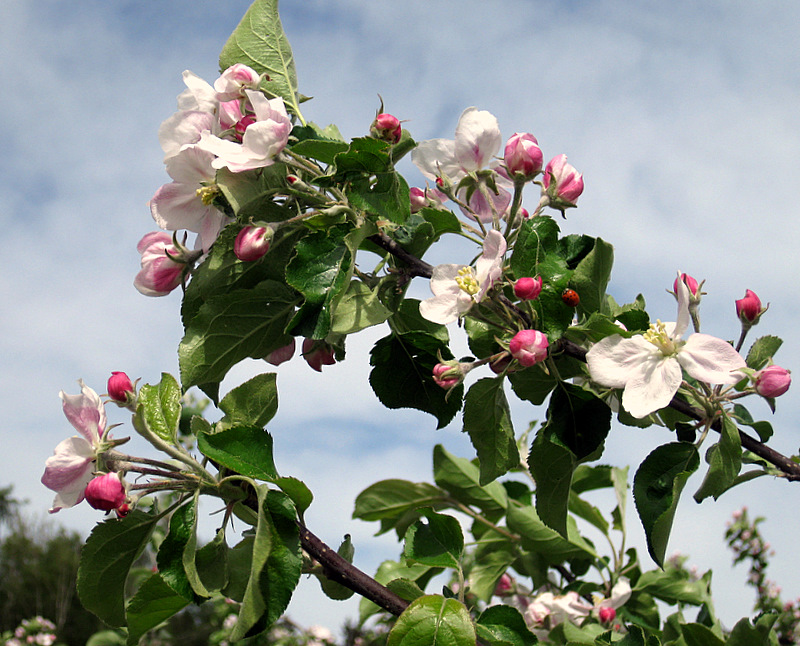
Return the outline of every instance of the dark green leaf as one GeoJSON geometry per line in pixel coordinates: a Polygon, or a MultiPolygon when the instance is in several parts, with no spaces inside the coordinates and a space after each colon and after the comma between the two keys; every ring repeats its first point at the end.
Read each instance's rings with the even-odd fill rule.
{"type": "Polygon", "coordinates": [[[536,483],[536,508],[540,518],[550,527],[564,536],[566,532],[567,514],[572,474],[577,463],[575,456],[569,449],[550,440],[540,429],[531,447],[528,461],[529,469],[536,483]]]}
{"type": "Polygon", "coordinates": [[[391,479],[381,481],[369,486],[358,495],[355,502],[353,517],[368,521],[397,517],[408,511],[428,506],[435,506],[442,503],[447,497],[445,492],[438,488],[427,483],[415,483],[403,480],[391,479]]]}
{"type": "Polygon", "coordinates": [[[681,632],[687,646],[724,646],[725,642],[710,629],[706,626],[698,623],[685,624],[680,626],[681,632]]]}
{"type": "Polygon", "coordinates": [[[396,312],[392,315],[391,324],[393,331],[398,335],[402,335],[408,332],[423,332],[441,342],[444,347],[449,343],[449,334],[446,326],[434,323],[423,318],[419,312],[419,300],[409,298],[402,301],[396,312]]]}
{"type": "Polygon", "coordinates": [[[299,127],[295,127],[292,131],[291,135],[301,141],[291,146],[292,151],[303,156],[318,160],[326,164],[332,163],[336,154],[346,151],[349,146],[346,142],[338,138],[326,137],[320,129],[313,123],[309,123],[307,126],[299,127]]]}
{"type": "Polygon", "coordinates": [[[529,550],[540,554],[551,562],[558,563],[563,561],[577,558],[596,557],[594,550],[587,542],[578,535],[574,522],[568,522],[566,538],[546,525],[540,518],[533,507],[521,504],[512,500],[509,504],[507,518],[507,524],[510,530],[521,535],[523,547],[529,550]]]}
{"type": "Polygon", "coordinates": [[[267,222],[282,222],[293,216],[294,212],[274,200],[276,194],[285,194],[289,186],[286,180],[287,170],[284,164],[277,163],[268,167],[235,173],[223,168],[217,172],[216,183],[241,224],[252,221],[267,222]]]}
{"type": "Polygon", "coordinates": [[[435,567],[450,567],[456,569],[460,568],[460,562],[464,547],[464,538],[459,522],[451,516],[437,513],[428,508],[421,511],[422,517],[410,526],[405,536],[403,556],[407,561],[416,562],[435,567]]]}
{"type": "Polygon", "coordinates": [[[571,285],[578,293],[581,299],[578,308],[579,315],[588,315],[594,312],[607,313],[608,309],[605,294],[610,277],[613,264],[613,246],[597,237],[593,250],[577,265],[571,279],[571,285]]]}
{"type": "Polygon", "coordinates": [[[383,323],[390,316],[391,311],[384,306],[379,299],[377,291],[373,291],[363,282],[356,280],[352,280],[339,301],[334,312],[331,328],[332,333],[345,335],[354,333],[363,329],[383,323]]]}
{"type": "Polygon", "coordinates": [[[511,268],[516,278],[527,277],[533,277],[542,273],[539,265],[548,253],[555,251],[558,243],[559,228],[556,222],[548,216],[526,219],[520,227],[517,241],[514,246],[510,261],[511,268]]]}
{"type": "Polygon", "coordinates": [[[446,426],[460,409],[463,386],[459,385],[447,392],[433,382],[432,373],[433,367],[439,362],[438,354],[445,358],[452,358],[450,351],[440,339],[423,332],[409,332],[402,334],[392,334],[377,341],[371,352],[370,363],[373,367],[370,376],[370,384],[383,405],[390,409],[405,408],[414,408],[434,415],[438,421],[437,429],[446,426]]]}
{"type": "Polygon", "coordinates": [[[427,595],[414,600],[397,620],[388,637],[387,646],[469,646],[474,646],[476,638],[475,628],[467,608],[455,599],[449,599],[436,595],[427,595]]]}
{"type": "Polygon", "coordinates": [[[770,634],[772,627],[779,617],[778,613],[764,613],[756,621],[754,626],[746,617],[739,620],[734,627],[730,634],[725,646],[771,646],[774,642],[771,638],[770,634]]]}
{"type": "Polygon", "coordinates": [[[124,605],[124,593],[125,583],[131,566],[146,544],[160,516],[150,515],[136,509],[122,519],[111,519],[95,525],[82,550],[77,585],[78,594],[83,605],[110,626],[115,627],[123,626],[125,622],[124,605]]]}
{"type": "MultiPolygon", "coordinates": [[[[329,578],[322,573],[313,572],[316,576],[324,593],[328,597],[335,600],[346,600],[352,597],[355,592],[353,590],[329,578]]],[[[349,534],[347,534],[337,550],[337,554],[343,558],[349,563],[352,563],[355,550],[349,534]]]]}
{"type": "Polygon", "coordinates": [[[729,417],[725,416],[721,419],[722,427],[719,441],[708,449],[706,459],[709,464],[709,469],[703,482],[694,497],[698,503],[710,495],[716,499],[725,491],[730,488],[740,471],[742,462],[742,454],[741,441],[738,428],[729,417]]]}
{"type": "Polygon", "coordinates": [[[372,176],[362,177],[351,182],[347,191],[347,197],[353,206],[375,216],[379,219],[388,220],[397,224],[403,224],[410,216],[409,188],[404,178],[393,170],[381,171],[372,176]]]}
{"type": "Polygon", "coordinates": [[[710,599],[710,593],[707,582],[701,579],[695,581],[688,578],[684,572],[674,569],[670,569],[665,571],[655,570],[644,572],[639,578],[634,587],[634,591],[646,593],[670,604],[685,603],[698,606],[710,599]]]}
{"type": "Polygon", "coordinates": [[[482,536],[474,552],[474,560],[470,568],[468,580],[470,593],[487,603],[495,591],[499,579],[517,559],[519,551],[511,541],[490,530],[482,536]],[[497,541],[491,538],[497,536],[497,541]]]}
{"type": "Polygon", "coordinates": [[[531,646],[537,642],[536,638],[529,630],[519,610],[511,606],[505,605],[496,605],[485,609],[478,618],[477,622],[478,636],[489,643],[500,640],[512,646],[531,646]]]}
{"type": "Polygon", "coordinates": [[[389,146],[386,142],[368,137],[354,138],[347,151],[337,154],[334,161],[336,168],[335,179],[341,181],[351,180],[386,172],[390,166],[390,158],[387,150],[389,146]]]}
{"type": "Polygon", "coordinates": [[[765,442],[771,438],[773,434],[773,429],[771,424],[766,421],[754,421],[748,410],[740,404],[734,404],[734,416],[738,419],[740,423],[748,426],[754,429],[762,442],[765,442]]]}
{"type": "Polygon", "coordinates": [[[440,445],[435,445],[433,453],[433,465],[434,479],[437,485],[446,490],[449,494],[460,502],[467,505],[473,505],[485,512],[497,512],[505,509],[508,501],[508,497],[502,484],[495,481],[484,486],[480,485],[480,472],[478,467],[472,462],[466,459],[454,456],[448,452],[440,445]]]}
{"type": "Polygon", "coordinates": [[[520,459],[510,415],[510,411],[504,390],[502,378],[483,378],[472,385],[466,395],[463,417],[463,430],[469,434],[472,443],[476,450],[480,466],[480,485],[486,485],[520,464],[520,459]]]}
{"type": "MultiPolygon", "coordinates": [[[[410,581],[416,584],[420,589],[424,589],[431,578],[442,571],[441,568],[435,568],[420,564],[407,565],[405,562],[401,563],[396,561],[386,560],[380,564],[374,576],[375,580],[385,586],[391,587],[391,582],[398,580],[410,581]]],[[[359,604],[359,620],[362,624],[369,617],[381,611],[380,607],[363,597],[359,604]]]]}
{"type": "MultiPolygon", "coordinates": [[[[225,528],[220,528],[215,535],[214,539],[196,551],[195,565],[200,585],[192,584],[196,594],[207,596],[203,591],[220,591],[227,585],[229,571],[228,562],[229,548],[225,539],[225,528]]],[[[192,583],[192,578],[187,569],[187,575],[192,583]]]]}
{"type": "Polygon", "coordinates": [[[292,477],[278,477],[273,480],[274,484],[276,485],[291,498],[296,508],[301,515],[308,509],[313,500],[313,494],[305,484],[299,479],[292,477]]]}
{"type": "Polygon", "coordinates": [[[636,507],[645,531],[650,555],[659,566],[663,565],[668,540],[679,498],[687,479],[699,466],[699,456],[693,444],[685,443],[670,443],[659,447],[649,454],[641,464],[634,478],[633,494],[636,507]]]}
{"type": "MultiPolygon", "coordinates": [[[[158,569],[162,579],[175,593],[180,595],[190,602],[194,599],[193,591],[184,567],[184,554],[190,539],[194,545],[196,541],[196,501],[192,499],[174,511],[170,520],[169,532],[159,547],[157,557],[158,569]]],[[[192,567],[194,564],[194,553],[192,549],[191,557],[192,567]]]]}
{"type": "Polygon", "coordinates": [[[271,435],[260,427],[238,426],[214,433],[201,433],[198,437],[198,449],[206,456],[219,464],[245,476],[262,480],[270,481],[278,477],[273,458],[273,441],[271,435]]]}
{"type": "Polygon", "coordinates": [[[128,639],[127,646],[135,646],[145,633],[178,612],[189,604],[190,600],[176,592],[157,573],[151,575],[140,587],[129,603],[127,609],[128,639]]]}

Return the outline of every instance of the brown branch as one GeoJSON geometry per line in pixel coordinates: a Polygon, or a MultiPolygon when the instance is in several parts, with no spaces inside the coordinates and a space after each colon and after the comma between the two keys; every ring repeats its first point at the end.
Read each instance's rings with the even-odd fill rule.
{"type": "Polygon", "coordinates": [[[404,249],[395,241],[383,233],[378,233],[366,238],[408,265],[403,271],[410,277],[418,276],[426,278],[431,278],[433,270],[433,266],[411,254],[404,249]]]}

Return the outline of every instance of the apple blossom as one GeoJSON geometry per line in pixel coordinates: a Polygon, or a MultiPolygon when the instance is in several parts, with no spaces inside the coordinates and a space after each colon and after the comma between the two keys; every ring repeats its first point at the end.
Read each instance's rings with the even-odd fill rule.
{"type": "Polygon", "coordinates": [[[677,298],[678,286],[678,282],[681,281],[686,285],[689,290],[691,296],[697,297],[700,289],[700,286],[695,278],[686,273],[680,273],[673,285],[673,290],[677,298]]]}
{"type": "Polygon", "coordinates": [[[578,198],[584,190],[584,182],[582,177],[573,166],[567,163],[567,155],[561,154],[550,160],[545,168],[543,180],[543,192],[547,197],[549,205],[563,213],[566,208],[575,207],[578,198]]]}
{"type": "Polygon", "coordinates": [[[133,383],[125,372],[113,371],[107,383],[107,393],[111,400],[120,406],[130,406],[136,399],[136,392],[133,383]]]}
{"type": "Polygon", "coordinates": [[[310,367],[318,372],[322,372],[322,365],[332,365],[336,363],[333,347],[323,341],[307,338],[303,340],[302,349],[302,355],[310,367]]]}
{"type": "Polygon", "coordinates": [[[282,98],[267,99],[262,93],[251,90],[244,91],[253,109],[256,120],[247,127],[240,143],[222,139],[207,131],[203,132],[197,147],[214,154],[217,158],[211,164],[216,169],[227,168],[234,173],[268,166],[273,164],[277,155],[285,148],[292,126],[282,98]]]}
{"type": "Polygon", "coordinates": [[[751,290],[747,289],[745,296],[741,299],[735,301],[737,315],[744,327],[751,327],[759,322],[760,318],[767,309],[762,307],[762,303],[756,293],[751,290]]]}
{"type": "Polygon", "coordinates": [[[121,480],[120,475],[112,472],[96,476],[86,486],[84,495],[89,505],[95,509],[106,511],[119,509],[125,502],[127,497],[127,493],[124,485],[121,480]]]}
{"type": "Polygon", "coordinates": [[[466,265],[448,264],[439,265],[434,268],[430,282],[430,288],[435,296],[421,302],[419,306],[420,314],[426,319],[435,323],[446,324],[453,322],[468,311],[474,303],[480,302],[492,286],[502,275],[503,260],[507,247],[506,240],[500,232],[491,229],[486,235],[483,246],[483,253],[476,262],[475,269],[466,265]]]}
{"type": "Polygon", "coordinates": [[[517,360],[523,367],[529,367],[544,360],[547,356],[549,343],[546,335],[538,330],[526,329],[516,333],[509,344],[509,350],[513,358],[517,360]]]}
{"type": "Polygon", "coordinates": [[[411,212],[415,213],[419,211],[423,208],[430,207],[436,208],[441,207],[442,203],[447,199],[446,195],[437,189],[427,187],[423,189],[418,187],[413,187],[409,189],[409,195],[411,208],[411,212]]]}
{"type": "Polygon", "coordinates": [[[516,133],[507,141],[504,151],[504,162],[511,176],[519,176],[526,181],[533,178],[541,171],[543,163],[543,155],[536,138],[531,133],[516,133]]]}
{"type": "Polygon", "coordinates": [[[539,297],[542,289],[543,283],[541,276],[534,277],[536,278],[526,277],[520,278],[514,283],[513,288],[515,295],[522,300],[534,300],[539,297]]]}
{"type": "Polygon", "coordinates": [[[375,138],[394,144],[400,140],[402,133],[402,129],[401,122],[393,115],[386,113],[379,113],[376,117],[370,127],[370,135],[375,138]]]}
{"type": "Polygon", "coordinates": [[[767,398],[774,398],[783,394],[789,389],[791,382],[790,371],[777,365],[770,365],[758,371],[753,376],[755,389],[758,394],[767,398]]]}
{"type": "Polygon", "coordinates": [[[85,488],[92,478],[97,456],[105,449],[104,436],[107,430],[107,421],[104,405],[96,392],[79,380],[81,395],[68,395],[61,390],[62,407],[64,414],[80,435],[67,438],[58,444],[54,451],[54,455],[47,459],[44,473],[40,481],[47,487],[57,492],[50,513],[74,506],[83,500],[85,488]]]}
{"type": "Polygon", "coordinates": [[[247,262],[258,260],[268,252],[274,232],[271,226],[263,226],[247,225],[241,229],[236,238],[234,244],[234,253],[239,260],[247,262]]]}
{"type": "Polygon", "coordinates": [[[134,285],[139,292],[148,296],[162,296],[168,294],[182,283],[186,263],[176,259],[182,256],[181,251],[175,246],[173,237],[164,232],[152,232],[145,235],[136,246],[142,256],[141,261],[142,268],[136,277],[134,285]]]}
{"type": "Polygon", "coordinates": [[[696,333],[690,335],[685,342],[682,338],[689,325],[689,289],[683,281],[677,283],[678,307],[677,322],[664,324],[659,320],[644,334],[627,338],[617,335],[606,337],[594,345],[587,354],[588,369],[592,379],[600,385],[613,388],[623,388],[622,405],[633,417],[642,418],[668,405],[682,384],[682,370],[699,381],[715,384],[734,384],[744,376],[739,370],[746,367],[745,361],[729,343],[709,335],[696,333]]]}
{"type": "Polygon", "coordinates": [[[242,97],[245,89],[257,89],[261,79],[260,75],[254,70],[248,66],[240,63],[236,63],[226,69],[214,83],[214,89],[216,93],[216,98],[222,102],[231,101],[242,97]]]}

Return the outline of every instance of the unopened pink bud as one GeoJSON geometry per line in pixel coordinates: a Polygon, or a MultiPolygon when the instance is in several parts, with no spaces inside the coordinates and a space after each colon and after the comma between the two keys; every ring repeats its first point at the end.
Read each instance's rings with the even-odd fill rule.
{"type": "Polygon", "coordinates": [[[696,279],[686,273],[681,273],[678,278],[674,281],[673,287],[673,291],[677,294],[679,285],[679,280],[685,284],[689,290],[692,296],[698,297],[699,285],[696,279]]]}
{"type": "Polygon", "coordinates": [[[433,379],[436,384],[442,388],[448,390],[454,387],[463,381],[463,377],[452,366],[441,363],[437,363],[432,370],[433,375],[433,379]]]}
{"type": "Polygon", "coordinates": [[[616,612],[614,608],[608,607],[601,607],[598,611],[598,618],[602,624],[607,624],[613,621],[616,617],[616,612]]]}
{"type": "Polygon", "coordinates": [[[183,254],[173,243],[173,239],[170,234],[158,231],[146,234],[138,243],[137,248],[141,255],[141,268],[133,284],[139,292],[148,296],[162,296],[169,293],[181,284],[186,264],[178,260],[183,254]]]}
{"type": "Polygon", "coordinates": [[[127,495],[124,486],[117,473],[109,473],[95,477],[91,480],[86,487],[84,495],[89,505],[96,509],[109,511],[120,508],[125,502],[127,495]]]}
{"type": "Polygon", "coordinates": [[[521,278],[515,282],[513,287],[515,295],[522,300],[534,300],[539,297],[542,290],[543,282],[541,276],[534,277],[536,278],[526,277],[521,278]]]}
{"type": "Polygon", "coordinates": [[[512,578],[505,572],[500,578],[497,583],[494,592],[494,596],[507,596],[513,592],[514,587],[512,578]]]}
{"type": "Polygon", "coordinates": [[[254,70],[246,65],[240,63],[236,63],[224,71],[214,84],[214,88],[217,93],[217,99],[220,101],[228,101],[237,99],[244,94],[243,89],[248,88],[255,89],[260,81],[260,75],[254,70]]]}
{"type": "Polygon", "coordinates": [[[332,365],[336,363],[333,347],[325,342],[307,338],[303,341],[302,348],[302,355],[310,367],[316,371],[321,373],[323,365],[332,365]]]}
{"type": "Polygon", "coordinates": [[[546,335],[537,330],[525,329],[516,333],[509,345],[509,349],[513,357],[524,367],[529,367],[544,360],[547,356],[549,343],[546,335]]]}
{"type": "Polygon", "coordinates": [[[762,304],[758,296],[752,291],[747,288],[745,296],[741,299],[735,301],[736,307],[737,315],[743,324],[750,326],[757,324],[761,316],[766,310],[766,308],[762,308],[762,304]]]}
{"type": "Polygon", "coordinates": [[[545,192],[550,200],[550,204],[555,208],[562,210],[566,208],[575,206],[578,198],[584,190],[584,182],[581,174],[571,165],[567,163],[567,155],[561,154],[549,161],[545,169],[543,180],[545,192]]]}
{"type": "Polygon", "coordinates": [[[126,405],[136,399],[136,393],[132,382],[125,372],[113,371],[107,383],[107,394],[113,401],[121,405],[126,405]]]}
{"type": "Polygon", "coordinates": [[[291,359],[295,351],[296,347],[295,339],[293,339],[289,344],[270,353],[264,357],[264,360],[273,365],[277,366],[291,359]]]}
{"type": "Polygon", "coordinates": [[[275,231],[270,226],[261,226],[247,225],[241,229],[236,238],[234,244],[234,253],[238,259],[247,262],[258,260],[266,254],[270,247],[270,243],[275,231]]]}
{"type": "Polygon", "coordinates": [[[755,389],[758,394],[764,397],[769,398],[777,397],[783,394],[789,389],[791,382],[790,371],[787,370],[777,365],[770,365],[755,373],[755,389]]]}
{"type": "Polygon", "coordinates": [[[400,140],[402,133],[402,129],[401,122],[393,115],[386,113],[381,113],[377,115],[370,128],[370,133],[372,137],[391,143],[396,143],[400,140]]]}
{"type": "Polygon", "coordinates": [[[529,133],[516,133],[507,140],[504,152],[504,162],[510,176],[519,175],[527,180],[532,179],[541,171],[543,163],[543,154],[535,137],[529,133]]]}

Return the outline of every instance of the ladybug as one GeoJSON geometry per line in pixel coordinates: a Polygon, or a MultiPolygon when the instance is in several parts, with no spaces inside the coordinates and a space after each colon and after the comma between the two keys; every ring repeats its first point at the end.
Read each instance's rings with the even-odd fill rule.
{"type": "Polygon", "coordinates": [[[561,297],[563,303],[570,307],[576,307],[580,302],[580,298],[577,292],[573,289],[567,288],[562,293],[561,297]]]}

